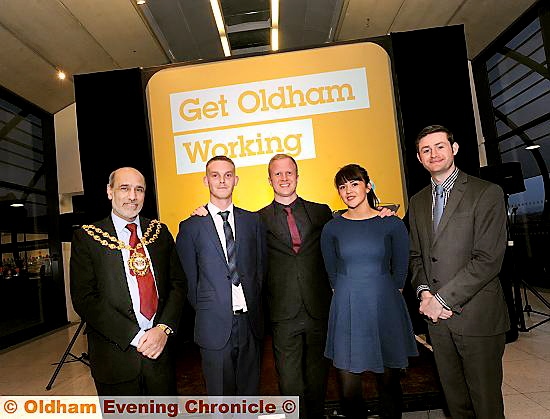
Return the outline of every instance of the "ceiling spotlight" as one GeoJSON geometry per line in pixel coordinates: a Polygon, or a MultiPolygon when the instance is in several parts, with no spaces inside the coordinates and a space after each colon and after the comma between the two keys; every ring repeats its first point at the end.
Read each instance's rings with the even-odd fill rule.
{"type": "Polygon", "coordinates": [[[13,203],[9,205],[12,207],[24,207],[24,204],[20,203],[13,203]]]}
{"type": "Polygon", "coordinates": [[[271,47],[272,51],[276,51],[280,48],[279,47],[278,28],[271,28],[271,47]]]}
{"type": "Polygon", "coordinates": [[[527,150],[532,150],[540,148],[540,145],[536,144],[532,144],[534,145],[530,145],[524,148],[527,150]]]}
{"type": "Polygon", "coordinates": [[[137,5],[142,5],[146,3],[146,0],[136,0],[137,5]]]}
{"type": "Polygon", "coordinates": [[[57,73],[57,78],[60,80],[65,80],[66,78],[66,73],[61,70],[58,70],[57,73]]]}
{"type": "Polygon", "coordinates": [[[225,25],[222,12],[220,7],[219,0],[210,0],[211,7],[214,17],[219,34],[223,50],[226,57],[231,55],[229,43],[227,37],[225,25]]]}
{"type": "Polygon", "coordinates": [[[279,26],[279,0],[271,0],[271,47],[272,51],[277,51],[279,48],[279,36],[278,32],[279,26]]]}

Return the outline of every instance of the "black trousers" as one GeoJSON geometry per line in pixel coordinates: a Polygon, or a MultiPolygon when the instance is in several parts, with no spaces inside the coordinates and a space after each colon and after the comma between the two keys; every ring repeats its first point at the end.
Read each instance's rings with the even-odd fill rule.
{"type": "Polygon", "coordinates": [[[252,333],[247,313],[233,316],[232,330],[230,338],[224,347],[219,350],[213,350],[201,348],[201,352],[203,372],[206,382],[208,396],[259,395],[260,369],[260,343],[252,333]]]}
{"type": "MultiPolygon", "coordinates": [[[[175,363],[170,353],[170,349],[167,344],[165,351],[158,359],[154,360],[148,358],[140,355],[141,359],[140,371],[136,371],[136,377],[132,380],[116,383],[103,383],[93,379],[99,396],[177,396],[175,363]]],[[[136,351],[133,347],[128,350],[136,351]]]]}
{"type": "Polygon", "coordinates": [[[310,419],[324,417],[324,404],[329,364],[328,360],[324,357],[324,353],[327,330],[327,320],[313,319],[302,306],[297,316],[292,319],[273,323],[273,347],[276,367],[279,379],[279,386],[281,395],[300,396],[300,418],[310,419]]]}

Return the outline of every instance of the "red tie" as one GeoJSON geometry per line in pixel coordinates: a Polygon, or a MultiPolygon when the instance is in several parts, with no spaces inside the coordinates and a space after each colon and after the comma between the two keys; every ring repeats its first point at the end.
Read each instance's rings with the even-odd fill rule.
{"type": "Polygon", "coordinates": [[[290,207],[284,207],[284,209],[287,214],[287,221],[291,237],[293,251],[298,254],[301,244],[301,240],[299,231],[296,222],[295,218],[290,207]]]}
{"type": "MultiPolygon", "coordinates": [[[[140,311],[149,321],[157,311],[158,302],[158,298],[156,290],[154,278],[150,267],[144,275],[134,275],[134,272],[130,271],[131,274],[135,276],[138,283],[140,302],[140,311]]],[[[137,225],[134,223],[130,223],[126,227],[131,233],[129,244],[133,249],[139,242],[137,235],[137,225]]],[[[134,250],[146,257],[146,255],[143,247],[139,247],[141,248],[134,250]]]]}

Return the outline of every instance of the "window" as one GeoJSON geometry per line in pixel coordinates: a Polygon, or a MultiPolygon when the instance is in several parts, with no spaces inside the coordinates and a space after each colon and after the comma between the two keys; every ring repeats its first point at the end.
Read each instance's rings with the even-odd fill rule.
{"type": "Polygon", "coordinates": [[[58,234],[58,220],[59,216],[53,126],[53,116],[29,104],[7,91],[0,89],[0,294],[5,297],[0,307],[0,349],[30,338],[66,323],[66,310],[58,234]]]}
{"type": "Polygon", "coordinates": [[[550,263],[545,253],[550,243],[550,83],[548,60],[550,48],[550,10],[540,1],[473,61],[473,67],[489,165],[511,162],[520,162],[526,191],[518,193],[513,193],[508,197],[509,217],[513,237],[517,242],[516,251],[521,253],[520,268],[534,281],[541,285],[550,286],[550,263]]]}

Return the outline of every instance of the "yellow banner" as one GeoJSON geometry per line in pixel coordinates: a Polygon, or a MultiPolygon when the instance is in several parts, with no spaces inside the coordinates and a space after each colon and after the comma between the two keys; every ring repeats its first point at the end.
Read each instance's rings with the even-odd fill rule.
{"type": "Polygon", "coordinates": [[[188,217],[192,210],[208,201],[208,189],[202,182],[206,161],[215,155],[226,155],[234,160],[240,180],[234,192],[235,205],[250,210],[257,210],[270,203],[273,197],[267,178],[267,161],[277,153],[288,153],[298,161],[299,175],[298,193],[305,199],[329,204],[332,209],[344,208],[333,185],[334,175],[339,168],[348,163],[357,163],[367,168],[381,202],[401,204],[400,215],[404,214],[405,194],[389,56],[380,46],[370,43],[351,44],[184,66],[159,71],[149,81],[147,90],[160,218],[175,235],[179,221],[188,217]]]}

